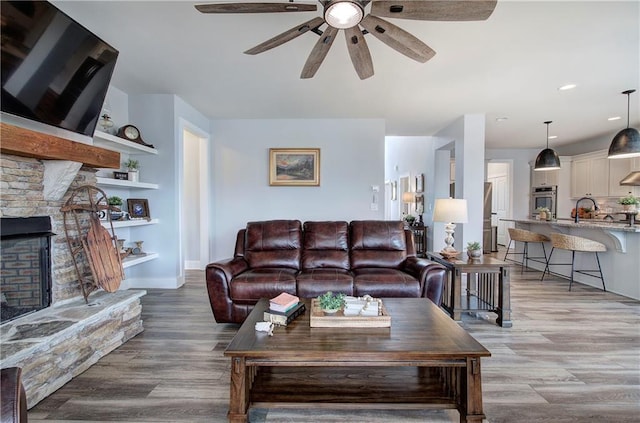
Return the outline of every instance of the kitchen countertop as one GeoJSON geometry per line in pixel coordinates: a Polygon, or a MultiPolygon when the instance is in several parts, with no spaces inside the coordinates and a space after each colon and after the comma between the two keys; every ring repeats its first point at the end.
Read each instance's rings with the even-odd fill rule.
{"type": "Polygon", "coordinates": [[[636,224],[632,226],[624,222],[607,221],[600,219],[581,219],[578,224],[571,219],[560,219],[548,221],[532,219],[511,219],[503,218],[502,221],[508,221],[520,223],[561,226],[565,227],[574,228],[603,229],[603,230],[618,231],[633,233],[640,233],[640,225],[636,224]]]}

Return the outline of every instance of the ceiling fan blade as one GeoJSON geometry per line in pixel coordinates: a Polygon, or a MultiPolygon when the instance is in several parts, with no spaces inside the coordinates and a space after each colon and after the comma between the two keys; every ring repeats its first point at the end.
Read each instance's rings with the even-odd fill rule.
{"type": "Polygon", "coordinates": [[[374,1],[372,2],[371,14],[383,17],[420,20],[443,21],[465,21],[486,20],[493,12],[497,4],[497,0],[389,0],[374,1]]]}
{"type": "Polygon", "coordinates": [[[413,35],[391,23],[377,17],[368,14],[361,22],[360,25],[377,38],[392,48],[412,59],[422,63],[424,63],[430,59],[435,55],[435,51],[413,35]]]}
{"type": "Polygon", "coordinates": [[[294,39],[307,32],[318,27],[324,23],[324,19],[321,17],[316,17],[276,36],[244,52],[246,54],[255,55],[274,48],[294,39]]]}
{"type": "Polygon", "coordinates": [[[283,3],[213,3],[211,4],[202,4],[193,6],[202,13],[266,13],[289,12],[312,11],[317,11],[317,4],[283,3]]]}
{"type": "Polygon", "coordinates": [[[352,62],[357,73],[361,80],[363,80],[373,76],[374,72],[372,60],[369,49],[362,33],[358,25],[344,30],[348,49],[352,62]]]}
{"type": "Polygon", "coordinates": [[[315,74],[324,60],[336,37],[339,29],[329,26],[328,26],[321,36],[311,52],[305,64],[301,73],[301,78],[304,79],[312,78],[315,74]]]}

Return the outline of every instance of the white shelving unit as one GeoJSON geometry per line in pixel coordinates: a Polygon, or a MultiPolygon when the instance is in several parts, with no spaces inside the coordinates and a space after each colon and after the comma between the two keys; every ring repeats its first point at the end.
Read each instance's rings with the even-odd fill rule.
{"type": "MultiPolygon", "coordinates": [[[[101,131],[95,131],[93,141],[94,145],[107,149],[118,152],[125,156],[150,154],[157,155],[158,151],[154,148],[135,143],[101,131]]],[[[118,191],[141,190],[151,189],[156,190],[160,188],[158,184],[143,182],[135,182],[105,177],[97,177],[96,180],[97,185],[114,189],[118,191]]],[[[122,221],[112,221],[114,230],[131,230],[131,232],[126,232],[126,238],[130,238],[135,239],[136,228],[160,223],[158,219],[133,219],[122,221]]],[[[131,255],[125,258],[122,262],[125,269],[159,258],[159,253],[147,252],[143,255],[131,255]]],[[[101,224],[108,229],[111,226],[106,221],[101,224]]]]}

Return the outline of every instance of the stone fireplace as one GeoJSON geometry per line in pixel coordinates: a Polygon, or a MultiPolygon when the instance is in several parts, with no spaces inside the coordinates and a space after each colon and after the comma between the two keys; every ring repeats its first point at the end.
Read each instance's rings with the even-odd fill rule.
{"type": "Polygon", "coordinates": [[[50,220],[50,254],[50,302],[51,306],[25,315],[0,325],[0,367],[21,367],[23,382],[27,395],[27,403],[30,408],[123,343],[142,331],[140,297],[146,293],[139,290],[121,291],[111,294],[99,290],[90,295],[87,304],[83,298],[75,268],[66,240],[61,207],[69,197],[73,189],[82,185],[96,185],[96,170],[71,161],[49,161],[3,153],[0,157],[0,217],[28,217],[41,216],[50,220]]]}

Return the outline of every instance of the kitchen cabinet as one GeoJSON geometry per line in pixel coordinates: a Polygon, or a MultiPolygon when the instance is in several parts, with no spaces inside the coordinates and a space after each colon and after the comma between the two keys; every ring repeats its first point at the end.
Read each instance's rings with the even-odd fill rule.
{"type": "Polygon", "coordinates": [[[640,171],[640,157],[633,157],[635,158],[615,159],[611,159],[609,170],[609,196],[616,197],[622,197],[627,195],[630,193],[635,196],[640,196],[640,187],[634,186],[623,186],[618,183],[632,171],[640,171]]]}
{"type": "MultiPolygon", "coordinates": [[[[111,177],[112,170],[101,172],[96,179],[96,185],[104,188],[109,196],[116,195],[125,198],[137,198],[141,196],[136,193],[143,190],[159,189],[159,185],[154,183],[115,179],[111,177]]],[[[94,145],[107,149],[120,152],[122,161],[133,155],[158,155],[157,149],[132,142],[101,131],[94,131],[94,145]]],[[[159,223],[158,219],[149,218],[113,221],[113,226],[119,239],[130,240],[136,240],[141,239],[138,229],[159,223]]],[[[128,268],[158,258],[160,254],[152,252],[146,252],[146,244],[143,248],[144,253],[136,255],[129,255],[123,261],[123,268],[128,268]]],[[[132,242],[126,242],[125,248],[131,247],[132,242]]],[[[103,222],[103,226],[107,226],[108,222],[103,222]]]]}
{"type": "Polygon", "coordinates": [[[552,186],[557,186],[559,179],[559,170],[543,171],[536,171],[532,169],[531,172],[531,187],[552,186]]]}
{"type": "Polygon", "coordinates": [[[587,154],[574,157],[571,167],[571,198],[579,198],[584,196],[597,197],[605,197],[609,196],[609,160],[604,152],[600,152],[593,154],[587,154]]]}

